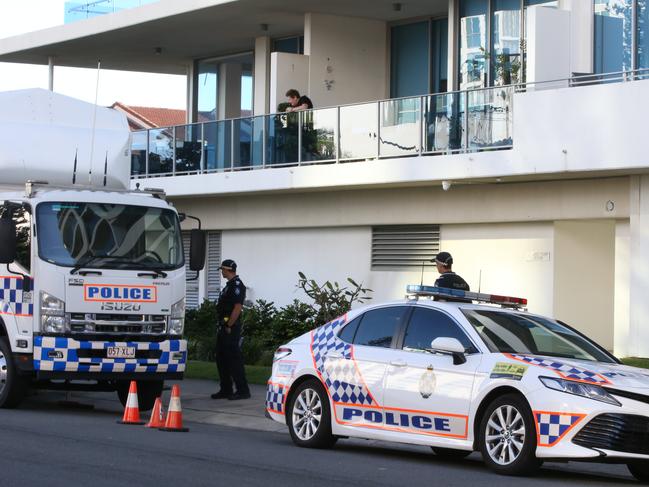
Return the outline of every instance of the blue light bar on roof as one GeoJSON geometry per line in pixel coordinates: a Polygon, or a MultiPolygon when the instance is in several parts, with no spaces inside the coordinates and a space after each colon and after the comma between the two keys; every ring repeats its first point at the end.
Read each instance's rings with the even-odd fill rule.
{"type": "Polygon", "coordinates": [[[406,291],[408,295],[448,298],[459,298],[473,301],[497,304],[508,307],[521,307],[527,305],[527,298],[521,298],[473,292],[455,289],[421,285],[408,285],[406,291]]]}

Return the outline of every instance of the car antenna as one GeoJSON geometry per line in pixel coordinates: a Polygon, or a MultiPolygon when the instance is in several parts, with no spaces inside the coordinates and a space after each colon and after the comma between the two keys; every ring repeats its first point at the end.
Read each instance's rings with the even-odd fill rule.
{"type": "Polygon", "coordinates": [[[75,154],[73,167],[72,184],[74,185],[76,182],[76,175],[78,160],[78,146],[75,150],[75,154]]]}
{"type": "Polygon", "coordinates": [[[97,104],[98,100],[99,78],[101,62],[99,59],[97,63],[96,91],[95,92],[95,100],[93,112],[93,117],[91,137],[90,157],[89,168],[89,179],[88,181],[89,185],[92,185],[92,169],[94,150],[94,146],[96,125],[97,104]]]}
{"type": "Polygon", "coordinates": [[[480,269],[479,272],[479,280],[478,293],[480,293],[481,287],[481,277],[482,269],[480,269]]]}
{"type": "Polygon", "coordinates": [[[421,279],[420,285],[423,286],[424,268],[425,264],[426,260],[422,261],[421,279]]]}

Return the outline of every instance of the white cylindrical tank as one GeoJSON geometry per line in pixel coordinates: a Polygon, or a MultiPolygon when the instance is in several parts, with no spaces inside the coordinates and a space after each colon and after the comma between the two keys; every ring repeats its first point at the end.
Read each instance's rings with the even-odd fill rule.
{"type": "Polygon", "coordinates": [[[96,107],[92,104],[42,89],[29,89],[0,93],[0,185],[21,185],[30,180],[46,181],[51,184],[68,186],[75,185],[101,188],[128,189],[130,176],[130,133],[126,117],[121,113],[107,107],[96,107]],[[93,117],[95,118],[94,139],[93,144],[93,117]]]}

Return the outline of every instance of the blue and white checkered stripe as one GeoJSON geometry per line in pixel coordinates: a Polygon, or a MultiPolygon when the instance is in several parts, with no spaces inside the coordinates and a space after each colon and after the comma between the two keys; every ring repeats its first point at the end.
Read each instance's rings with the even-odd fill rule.
{"type": "Polygon", "coordinates": [[[326,324],[312,331],[312,353],[315,365],[321,376],[334,402],[365,405],[376,404],[371,394],[363,384],[362,378],[353,359],[353,347],[338,338],[338,333],[347,320],[343,317],[326,324]],[[328,352],[338,352],[343,358],[327,358],[328,352]]]}
{"type": "Polygon", "coordinates": [[[539,446],[551,447],[558,443],[568,431],[574,427],[584,416],[576,414],[564,413],[540,412],[535,412],[535,419],[538,427],[537,431],[538,435],[537,442],[539,446]]]}
{"type": "Polygon", "coordinates": [[[560,373],[561,376],[567,379],[577,380],[597,384],[607,384],[611,382],[599,374],[585,369],[572,366],[558,361],[538,358],[536,357],[517,354],[505,354],[508,356],[517,360],[525,362],[532,365],[548,368],[560,373]]]}
{"type": "Polygon", "coordinates": [[[266,403],[266,408],[271,411],[277,413],[284,414],[284,405],[288,391],[288,386],[283,385],[269,382],[267,386],[266,403]]]}
{"type": "Polygon", "coordinates": [[[149,373],[172,372],[184,372],[187,356],[187,342],[183,340],[168,340],[161,342],[119,342],[97,341],[79,341],[64,337],[53,337],[35,336],[34,341],[34,369],[38,371],[83,372],[142,372],[149,373]],[[133,359],[100,357],[78,358],[78,350],[88,349],[97,350],[103,350],[115,346],[124,346],[133,347],[137,350],[161,350],[159,359],[145,358],[137,358],[133,359]],[[181,353],[180,358],[174,358],[175,353],[181,353]]]}
{"type": "Polygon", "coordinates": [[[5,276],[0,276],[0,313],[21,316],[33,316],[33,305],[31,297],[32,293],[23,293],[22,288],[22,278],[17,276],[13,277],[5,276]]]}

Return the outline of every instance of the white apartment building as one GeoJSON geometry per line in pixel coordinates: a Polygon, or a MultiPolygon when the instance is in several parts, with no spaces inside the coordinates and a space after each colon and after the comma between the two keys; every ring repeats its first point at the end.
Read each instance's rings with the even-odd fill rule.
{"type": "Polygon", "coordinates": [[[649,90],[649,0],[240,0],[161,0],[154,3],[0,41],[0,61],[36,63],[58,66],[94,67],[98,58],[105,68],[187,75],[188,124],[133,134],[133,184],[163,188],[180,211],[199,217],[210,232],[207,269],[188,293],[194,305],[218,294],[220,283],[217,267],[221,258],[235,258],[252,299],[267,299],[282,305],[302,296],[295,290],[298,270],[317,280],[344,281],[348,275],[374,290],[374,300],[402,298],[407,283],[419,283],[424,262],[424,282],[433,283],[437,273],[427,261],[441,249],[453,253],[456,269],[476,291],[527,297],[531,311],[555,316],[581,330],[621,356],[649,356],[649,152],[646,145],[649,90]],[[316,109],[298,114],[275,114],[289,87],[311,97],[316,109]]]}

